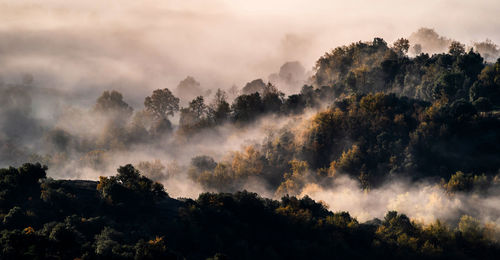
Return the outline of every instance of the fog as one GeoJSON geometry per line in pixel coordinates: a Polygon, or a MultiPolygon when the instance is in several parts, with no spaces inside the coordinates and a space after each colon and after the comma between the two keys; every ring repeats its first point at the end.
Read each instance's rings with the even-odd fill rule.
{"type": "Polygon", "coordinates": [[[441,35],[469,44],[490,38],[494,42],[500,42],[498,33],[500,5],[495,0],[467,1],[350,1],[225,1],[124,1],[116,2],[86,1],[78,3],[63,1],[22,1],[2,1],[0,11],[0,73],[4,82],[12,81],[27,73],[32,74],[39,86],[83,92],[90,98],[106,89],[115,89],[123,93],[134,107],[141,105],[143,97],[153,89],[168,87],[172,89],[189,74],[197,79],[205,89],[228,88],[234,84],[241,88],[245,83],[257,78],[267,80],[270,73],[277,73],[284,62],[299,60],[307,70],[311,70],[317,58],[334,47],[356,41],[382,37],[389,43],[400,37],[406,37],[421,27],[433,28],[441,35]]]}
{"type": "Polygon", "coordinates": [[[358,181],[345,176],[339,176],[326,188],[322,188],[315,184],[309,184],[302,191],[301,197],[306,195],[316,200],[324,201],[331,211],[347,211],[361,221],[367,221],[376,217],[382,220],[387,211],[393,210],[403,212],[411,218],[422,223],[428,224],[438,219],[452,223],[457,223],[461,215],[468,214],[486,223],[492,222],[500,226],[500,212],[498,192],[498,188],[491,188],[487,197],[479,194],[465,194],[461,193],[449,194],[438,184],[426,182],[411,182],[407,180],[393,180],[379,187],[368,192],[360,188],[358,181]]]}

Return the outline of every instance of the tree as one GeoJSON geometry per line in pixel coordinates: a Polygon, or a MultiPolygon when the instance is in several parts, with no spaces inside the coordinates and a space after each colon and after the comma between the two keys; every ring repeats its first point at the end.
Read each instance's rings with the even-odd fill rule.
{"type": "Polygon", "coordinates": [[[405,55],[408,51],[410,46],[409,41],[410,40],[403,38],[401,38],[394,42],[393,47],[393,48],[397,54],[401,56],[405,55]]]}
{"type": "Polygon", "coordinates": [[[119,232],[108,226],[105,226],[100,233],[95,236],[95,253],[99,256],[106,258],[111,258],[115,252],[120,252],[120,243],[116,241],[119,240],[124,235],[120,232],[119,232]]]}
{"type": "Polygon", "coordinates": [[[139,171],[130,164],[118,167],[118,173],[116,176],[106,177],[101,176],[98,183],[97,188],[102,198],[114,205],[122,205],[131,203],[135,205],[149,205],[163,198],[168,196],[162,184],[155,182],[141,175],[139,171]]]}
{"type": "Polygon", "coordinates": [[[3,221],[2,222],[4,226],[11,228],[20,228],[27,223],[28,223],[27,218],[24,211],[23,211],[21,207],[17,206],[15,206],[9,210],[7,214],[3,217],[3,221]]]}
{"type": "Polygon", "coordinates": [[[268,83],[265,88],[263,92],[263,97],[262,101],[265,113],[266,112],[279,112],[282,104],[283,104],[283,101],[284,93],[280,92],[275,86],[270,83],[268,83]]]}
{"type": "Polygon", "coordinates": [[[452,41],[449,47],[449,53],[454,56],[456,56],[463,55],[465,52],[465,46],[459,42],[457,41],[452,41]]]}
{"type": "Polygon", "coordinates": [[[481,112],[484,112],[489,111],[493,109],[493,106],[489,99],[484,97],[480,97],[474,101],[473,104],[476,109],[481,112]]]}
{"type": "Polygon", "coordinates": [[[190,100],[202,94],[202,90],[200,87],[200,83],[196,81],[194,77],[190,76],[188,76],[178,84],[176,92],[179,97],[184,101],[190,100]]]}
{"type": "Polygon", "coordinates": [[[147,177],[155,181],[158,181],[162,179],[166,178],[166,173],[165,171],[166,167],[162,164],[160,160],[156,159],[158,160],[150,161],[143,161],[138,163],[136,167],[141,172],[147,177]]]}
{"type": "Polygon", "coordinates": [[[434,29],[428,28],[421,28],[414,32],[409,36],[409,41],[413,44],[420,44],[421,48],[424,52],[428,52],[435,53],[445,52],[451,41],[451,40],[445,37],[440,36],[434,29]]]}
{"type": "Polygon", "coordinates": [[[491,65],[487,65],[481,72],[478,76],[479,80],[475,82],[469,90],[470,101],[473,101],[482,97],[488,98],[494,108],[500,106],[500,58],[496,63],[491,65]]]}
{"type": "Polygon", "coordinates": [[[157,259],[175,260],[181,258],[167,248],[167,247],[163,237],[157,237],[154,239],[152,239],[147,242],[141,239],[135,246],[136,251],[135,258],[136,259],[152,260],[157,259]]]}
{"type": "Polygon", "coordinates": [[[179,123],[182,128],[186,131],[191,128],[195,129],[201,127],[206,126],[207,120],[206,122],[208,110],[206,105],[204,104],[204,100],[203,96],[198,96],[190,102],[188,108],[182,108],[179,123]]]}
{"type": "Polygon", "coordinates": [[[195,167],[197,170],[202,171],[208,171],[213,170],[217,165],[217,164],[212,157],[204,155],[205,156],[197,156],[191,159],[191,165],[195,167]]]}
{"type": "Polygon", "coordinates": [[[278,196],[284,196],[288,194],[291,195],[298,195],[303,187],[306,183],[308,178],[310,178],[308,162],[296,160],[294,159],[289,162],[291,170],[291,173],[284,173],[284,180],[276,190],[275,195],[278,196]]]}
{"type": "Polygon", "coordinates": [[[211,120],[212,121],[216,124],[219,124],[224,122],[229,118],[231,110],[229,103],[226,101],[227,97],[226,93],[222,90],[218,89],[213,100],[208,109],[209,109],[209,116],[211,120]]]}
{"type": "Polygon", "coordinates": [[[459,223],[458,224],[458,229],[461,233],[464,238],[468,241],[475,242],[477,242],[483,239],[484,233],[483,235],[484,230],[479,220],[467,215],[463,215],[460,219],[459,223]]]}
{"type": "Polygon", "coordinates": [[[179,98],[175,97],[169,89],[165,88],[166,89],[159,89],[155,90],[151,96],[146,97],[144,103],[146,110],[154,115],[157,119],[161,118],[165,118],[168,116],[173,116],[175,112],[179,110],[179,98]]]}
{"type": "Polygon", "coordinates": [[[240,122],[247,122],[254,119],[264,111],[263,103],[260,94],[257,92],[247,95],[241,95],[237,97],[232,105],[233,115],[235,121],[240,122]]]}
{"type": "Polygon", "coordinates": [[[472,187],[472,183],[471,176],[460,171],[458,171],[450,177],[448,183],[444,184],[443,187],[450,193],[458,191],[467,191],[471,189],[472,187]]]}
{"type": "Polygon", "coordinates": [[[242,91],[243,94],[252,94],[258,92],[258,93],[262,93],[266,87],[266,85],[262,79],[256,79],[252,81],[247,83],[243,88],[242,91]]]}
{"type": "Polygon", "coordinates": [[[166,118],[160,118],[153,122],[149,130],[149,133],[154,137],[159,137],[165,134],[171,133],[172,131],[172,125],[170,121],[166,118]]]}
{"type": "Polygon", "coordinates": [[[217,164],[212,157],[206,156],[197,156],[191,159],[191,166],[188,172],[189,176],[193,179],[196,180],[198,177],[206,172],[210,172],[210,173],[214,170],[217,165],[217,164]]]}
{"type": "Polygon", "coordinates": [[[456,95],[456,94],[460,94],[460,90],[464,87],[463,86],[465,79],[464,75],[461,73],[455,73],[450,72],[442,74],[438,79],[436,79],[434,83],[434,87],[432,95],[435,99],[446,98],[452,101],[456,95]]]}
{"type": "Polygon", "coordinates": [[[206,115],[207,111],[207,106],[205,105],[203,96],[198,96],[189,103],[189,109],[196,119],[200,120],[206,115]]]}
{"type": "Polygon", "coordinates": [[[339,159],[337,161],[333,161],[330,165],[330,171],[339,171],[344,173],[353,174],[359,172],[362,165],[363,158],[363,154],[358,145],[354,145],[348,150],[343,152],[339,159]]]}
{"type": "Polygon", "coordinates": [[[39,163],[34,164],[26,163],[18,168],[9,167],[8,169],[0,169],[0,210],[5,209],[9,209],[14,205],[21,205],[19,204],[31,200],[35,200],[40,198],[40,185],[39,181],[46,178],[46,174],[47,166],[43,166],[39,163]]]}
{"type": "Polygon", "coordinates": [[[291,85],[292,84],[301,83],[301,82],[304,78],[306,73],[305,69],[299,61],[293,61],[291,62],[287,62],[283,64],[280,68],[279,74],[278,74],[280,79],[281,79],[286,83],[291,85]]]}
{"type": "Polygon", "coordinates": [[[111,91],[104,91],[102,95],[98,98],[94,107],[95,111],[107,113],[118,113],[123,114],[127,116],[131,115],[133,110],[127,103],[123,101],[123,97],[121,93],[117,91],[113,90],[111,91]]]}
{"type": "Polygon", "coordinates": [[[473,43],[474,49],[483,56],[485,60],[490,62],[494,62],[496,58],[500,57],[500,51],[495,43],[489,39],[487,39],[483,42],[475,42],[473,43]]]}
{"type": "Polygon", "coordinates": [[[387,212],[381,225],[376,232],[377,235],[387,240],[400,240],[400,235],[405,235],[411,237],[416,234],[417,228],[406,215],[402,214],[398,214],[395,210],[387,212]]]}

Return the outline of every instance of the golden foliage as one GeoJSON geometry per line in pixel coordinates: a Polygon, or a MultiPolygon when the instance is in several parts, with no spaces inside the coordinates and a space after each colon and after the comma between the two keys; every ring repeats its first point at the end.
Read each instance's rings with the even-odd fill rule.
{"type": "Polygon", "coordinates": [[[30,235],[35,233],[35,230],[30,226],[27,227],[23,229],[23,233],[27,235],[30,235]]]}

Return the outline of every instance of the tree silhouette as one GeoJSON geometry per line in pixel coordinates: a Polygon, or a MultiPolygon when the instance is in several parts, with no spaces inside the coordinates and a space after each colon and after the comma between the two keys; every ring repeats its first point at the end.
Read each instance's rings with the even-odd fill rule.
{"type": "Polygon", "coordinates": [[[160,89],[154,90],[152,95],[145,98],[144,104],[147,111],[153,114],[157,118],[165,118],[168,116],[173,116],[175,111],[176,113],[179,109],[179,98],[175,97],[169,89],[165,88],[166,89],[160,89]]]}

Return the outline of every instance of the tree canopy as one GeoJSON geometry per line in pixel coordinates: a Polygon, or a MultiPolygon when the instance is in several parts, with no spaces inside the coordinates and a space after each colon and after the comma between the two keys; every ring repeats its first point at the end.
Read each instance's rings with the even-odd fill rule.
{"type": "Polygon", "coordinates": [[[179,98],[175,97],[169,89],[165,88],[166,89],[158,89],[154,91],[152,95],[145,98],[144,105],[147,111],[151,113],[157,118],[165,118],[168,116],[173,116],[175,112],[179,111],[179,98]]]}

